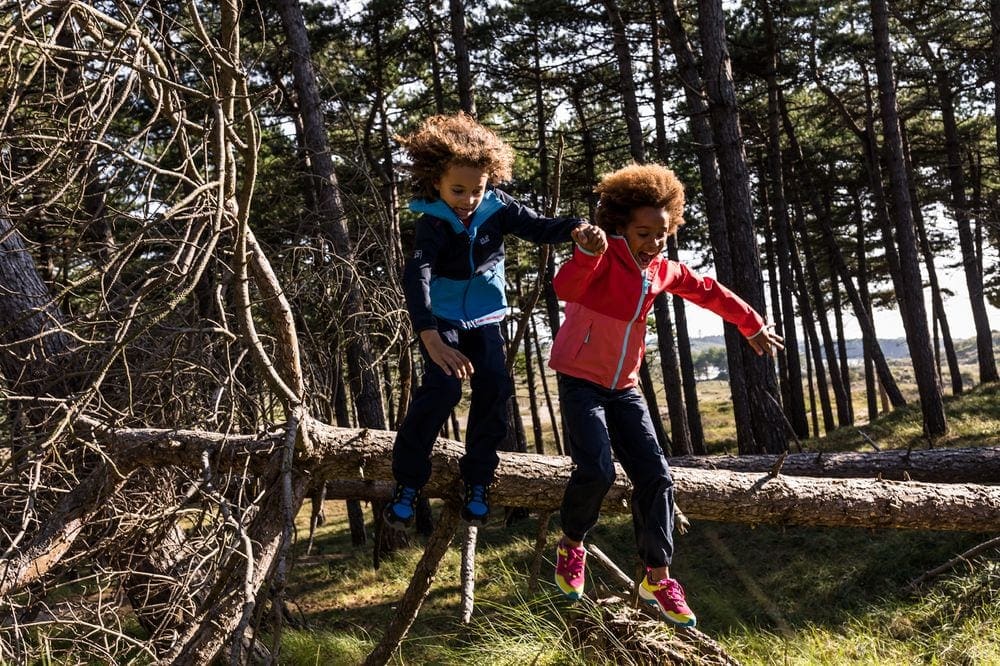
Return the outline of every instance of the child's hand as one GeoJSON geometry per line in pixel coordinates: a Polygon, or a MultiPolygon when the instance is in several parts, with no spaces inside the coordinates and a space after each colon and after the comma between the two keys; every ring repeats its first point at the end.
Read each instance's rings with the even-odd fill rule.
{"type": "Polygon", "coordinates": [[[572,238],[581,248],[590,253],[595,254],[603,254],[607,248],[607,238],[604,230],[597,226],[586,223],[575,228],[571,233],[572,238]]]}
{"type": "Polygon", "coordinates": [[[420,338],[433,362],[440,366],[447,375],[463,379],[474,373],[472,362],[461,352],[445,343],[436,329],[428,329],[420,332],[420,338]]]}
{"type": "Polygon", "coordinates": [[[763,327],[761,331],[754,336],[747,339],[750,345],[758,355],[768,354],[773,357],[778,350],[784,349],[783,338],[777,335],[774,330],[775,324],[768,324],[763,327]]]}

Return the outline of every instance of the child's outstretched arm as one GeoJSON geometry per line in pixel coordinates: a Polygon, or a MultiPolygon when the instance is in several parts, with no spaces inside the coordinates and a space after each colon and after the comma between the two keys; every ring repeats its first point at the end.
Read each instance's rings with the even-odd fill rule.
{"type": "Polygon", "coordinates": [[[783,338],[777,335],[774,330],[775,324],[766,324],[756,335],[748,338],[748,342],[758,355],[766,354],[773,357],[777,351],[784,349],[783,338]]]}

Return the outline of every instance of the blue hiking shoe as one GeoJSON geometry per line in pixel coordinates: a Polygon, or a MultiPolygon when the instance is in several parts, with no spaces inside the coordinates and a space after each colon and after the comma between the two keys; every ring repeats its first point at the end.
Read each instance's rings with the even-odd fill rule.
{"type": "Polygon", "coordinates": [[[466,483],[464,505],[461,511],[461,516],[463,520],[472,525],[480,526],[485,525],[488,519],[490,511],[489,500],[489,489],[487,485],[479,484],[470,484],[466,483]]]}
{"type": "Polygon", "coordinates": [[[397,483],[393,496],[383,511],[383,517],[386,524],[397,530],[405,530],[412,525],[415,514],[415,506],[420,494],[419,489],[397,483]]]}

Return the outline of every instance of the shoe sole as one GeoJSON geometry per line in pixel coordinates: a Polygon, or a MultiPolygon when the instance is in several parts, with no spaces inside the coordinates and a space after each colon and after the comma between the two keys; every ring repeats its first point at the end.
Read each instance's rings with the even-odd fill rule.
{"type": "Polygon", "coordinates": [[[464,509],[461,513],[461,517],[463,521],[472,526],[480,527],[484,526],[488,523],[489,513],[488,515],[481,517],[470,516],[464,509]]]}
{"type": "Polygon", "coordinates": [[[580,599],[583,595],[583,591],[577,591],[571,588],[569,591],[563,587],[563,583],[561,583],[558,576],[554,576],[554,581],[556,585],[564,596],[568,599],[576,601],[580,599]]]}
{"type": "Polygon", "coordinates": [[[412,518],[409,522],[395,520],[383,512],[382,518],[385,525],[396,531],[403,532],[408,532],[413,524],[412,518]]]}

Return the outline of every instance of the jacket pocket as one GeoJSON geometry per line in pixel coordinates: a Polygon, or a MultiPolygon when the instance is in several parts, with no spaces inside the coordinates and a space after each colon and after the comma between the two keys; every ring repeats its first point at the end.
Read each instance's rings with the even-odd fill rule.
{"type": "Polygon", "coordinates": [[[593,321],[589,320],[584,330],[584,334],[576,346],[573,355],[574,359],[578,358],[584,349],[590,342],[591,334],[593,325],[593,321]]]}

